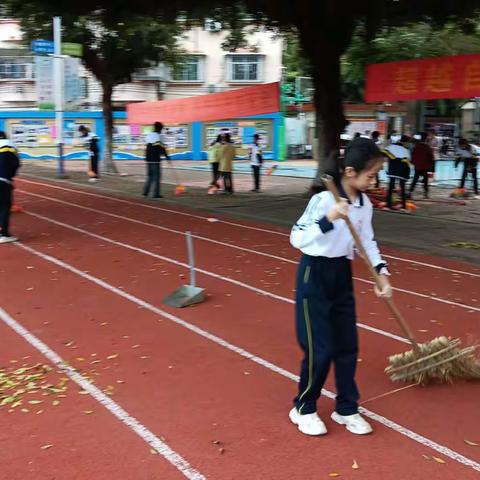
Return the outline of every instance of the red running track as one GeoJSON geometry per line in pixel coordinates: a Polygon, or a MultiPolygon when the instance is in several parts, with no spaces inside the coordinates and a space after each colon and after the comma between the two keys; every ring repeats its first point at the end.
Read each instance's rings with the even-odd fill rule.
{"type": "MultiPolygon", "coordinates": [[[[371,297],[369,284],[357,282],[359,321],[384,333],[362,329],[359,380],[368,415],[378,415],[373,436],[355,437],[328,421],[330,432],[326,438],[305,438],[286,420],[300,357],[294,340],[292,304],[296,254],[289,248],[286,236],[244,227],[276,230],[268,226],[235,221],[210,223],[198,214],[182,210],[183,215],[54,188],[24,183],[20,200],[28,214],[14,217],[15,228],[30,251],[10,244],[1,250],[1,304],[7,313],[83,374],[89,376],[101,390],[115,385],[111,398],[192,466],[188,474],[220,479],[235,478],[328,478],[331,472],[346,478],[423,478],[430,474],[445,478],[478,478],[480,449],[464,441],[478,441],[478,384],[459,384],[451,386],[414,387],[379,398],[371,398],[395,390],[383,373],[386,355],[409,348],[392,334],[400,335],[381,305],[371,297]],[[209,293],[208,302],[190,309],[158,311],[162,297],[184,281],[185,268],[171,262],[185,261],[183,241],[179,234],[146,224],[158,225],[181,232],[189,228],[197,235],[226,244],[196,239],[200,283],[209,293]],[[68,201],[69,205],[30,194],[68,201]],[[84,207],[107,212],[97,215],[84,207]],[[252,362],[249,352],[263,359],[252,362]],[[445,465],[432,460],[432,456],[445,460],[445,465]],[[351,470],[354,458],[361,469],[351,470]],[[258,252],[281,257],[285,260],[264,256],[258,252]],[[230,243],[253,251],[233,248],[230,243]]],[[[184,474],[163,456],[150,454],[151,446],[90,396],[78,396],[79,387],[71,382],[65,397],[58,406],[46,405],[42,414],[0,409],[2,450],[6,458],[5,478],[146,478],[184,478],[184,474]],[[39,449],[43,444],[54,444],[47,450],[39,449]]],[[[393,255],[464,272],[459,273],[393,260],[395,284],[413,293],[397,292],[397,297],[415,325],[421,340],[446,333],[466,338],[477,333],[479,316],[474,287],[477,271],[468,266],[389,251],[393,255]]],[[[49,363],[23,338],[2,324],[1,366],[11,370],[10,360],[49,363]]],[[[320,402],[320,413],[327,419],[333,404],[327,397],[320,402]]],[[[368,278],[358,264],[357,276],[368,278]]]]}

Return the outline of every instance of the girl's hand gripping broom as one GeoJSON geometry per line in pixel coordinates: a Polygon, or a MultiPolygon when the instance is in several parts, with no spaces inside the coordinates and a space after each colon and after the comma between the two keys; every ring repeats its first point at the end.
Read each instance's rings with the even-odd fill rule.
{"type": "MultiPolygon", "coordinates": [[[[400,327],[412,345],[412,350],[389,357],[390,365],[385,370],[393,381],[404,381],[424,384],[432,382],[450,382],[456,379],[480,379],[480,361],[475,355],[476,344],[462,349],[460,340],[442,336],[425,343],[419,344],[415,339],[406,321],[391,298],[384,298],[389,308],[400,327]]],[[[362,244],[361,240],[350,219],[346,218],[345,220],[353,238],[357,250],[364,261],[378,288],[382,289],[382,279],[373,266],[362,244]]],[[[337,203],[341,201],[337,188],[332,178],[327,175],[321,178],[328,189],[334,196],[337,203]]]]}

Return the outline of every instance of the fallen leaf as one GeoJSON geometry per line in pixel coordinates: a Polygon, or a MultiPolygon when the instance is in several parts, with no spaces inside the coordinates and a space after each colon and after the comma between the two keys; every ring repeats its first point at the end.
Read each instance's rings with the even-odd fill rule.
{"type": "Polygon", "coordinates": [[[425,333],[427,333],[429,331],[425,329],[419,329],[418,332],[425,333]]]}
{"type": "Polygon", "coordinates": [[[438,457],[432,456],[432,457],[437,463],[444,464],[446,463],[444,459],[443,461],[443,459],[438,457]]]}
{"type": "Polygon", "coordinates": [[[38,404],[40,404],[44,402],[41,400],[31,400],[29,401],[28,402],[28,403],[33,405],[38,404]]]}
{"type": "Polygon", "coordinates": [[[218,450],[220,454],[224,454],[225,453],[225,449],[222,447],[223,448],[219,448],[218,450]]]}
{"type": "Polygon", "coordinates": [[[82,412],[86,415],[90,415],[94,413],[94,411],[88,410],[82,412]]]}
{"type": "Polygon", "coordinates": [[[150,453],[153,455],[158,455],[158,452],[154,449],[150,449],[150,453]]]}
{"type": "Polygon", "coordinates": [[[470,441],[465,439],[464,441],[467,445],[474,446],[479,446],[480,444],[475,442],[470,441]]]}
{"type": "Polygon", "coordinates": [[[119,355],[118,353],[116,354],[114,354],[107,357],[107,359],[112,360],[112,359],[116,359],[119,355]]]}
{"type": "Polygon", "coordinates": [[[43,410],[40,410],[36,412],[36,415],[39,415],[43,413],[43,410]]]}
{"type": "Polygon", "coordinates": [[[354,469],[356,470],[360,468],[358,464],[355,459],[353,460],[352,469],[354,469]]]}
{"type": "Polygon", "coordinates": [[[80,395],[88,395],[88,392],[84,390],[82,390],[78,392],[80,395]]]}
{"type": "Polygon", "coordinates": [[[116,383],[120,384],[124,384],[126,382],[122,380],[117,380],[116,383]]]}
{"type": "Polygon", "coordinates": [[[336,472],[331,472],[333,473],[329,473],[329,477],[336,478],[334,477],[339,477],[340,475],[340,474],[336,472]]]}
{"type": "Polygon", "coordinates": [[[108,325],[108,322],[104,322],[99,325],[102,326],[108,325]]]}
{"type": "Polygon", "coordinates": [[[144,359],[148,359],[151,357],[147,356],[142,356],[139,358],[146,360],[144,359]]]}
{"type": "Polygon", "coordinates": [[[29,413],[29,409],[25,408],[24,408],[20,410],[22,411],[20,412],[25,413],[29,413]]]}
{"type": "Polygon", "coordinates": [[[52,448],[53,446],[53,444],[46,444],[42,446],[41,447],[42,450],[46,450],[52,448]]]}
{"type": "Polygon", "coordinates": [[[60,401],[58,400],[54,400],[53,402],[52,400],[52,405],[54,406],[58,406],[60,403],[60,401]]]}
{"type": "Polygon", "coordinates": [[[140,345],[138,344],[134,345],[130,348],[135,349],[140,347],[140,345]]]}

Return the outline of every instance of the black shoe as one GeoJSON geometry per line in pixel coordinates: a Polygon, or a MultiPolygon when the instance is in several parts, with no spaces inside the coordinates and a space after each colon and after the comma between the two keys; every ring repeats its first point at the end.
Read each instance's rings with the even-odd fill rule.
{"type": "Polygon", "coordinates": [[[156,195],[151,198],[165,198],[161,195],[156,195]]]}

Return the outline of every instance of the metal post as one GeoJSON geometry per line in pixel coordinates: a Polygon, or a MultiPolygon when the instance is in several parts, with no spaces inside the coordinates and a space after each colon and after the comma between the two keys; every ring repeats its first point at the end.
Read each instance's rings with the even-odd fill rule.
{"type": "Polygon", "coordinates": [[[53,18],[54,48],[54,87],[55,109],[56,131],[58,150],[58,168],[57,173],[59,178],[65,178],[64,160],[63,156],[64,140],[63,128],[64,124],[63,116],[64,114],[64,77],[63,59],[61,52],[61,17],[57,16],[53,18]]]}
{"type": "Polygon", "coordinates": [[[192,235],[190,231],[186,232],[187,243],[188,255],[190,271],[190,284],[192,287],[196,287],[196,275],[195,268],[194,255],[193,244],[192,235]]]}

